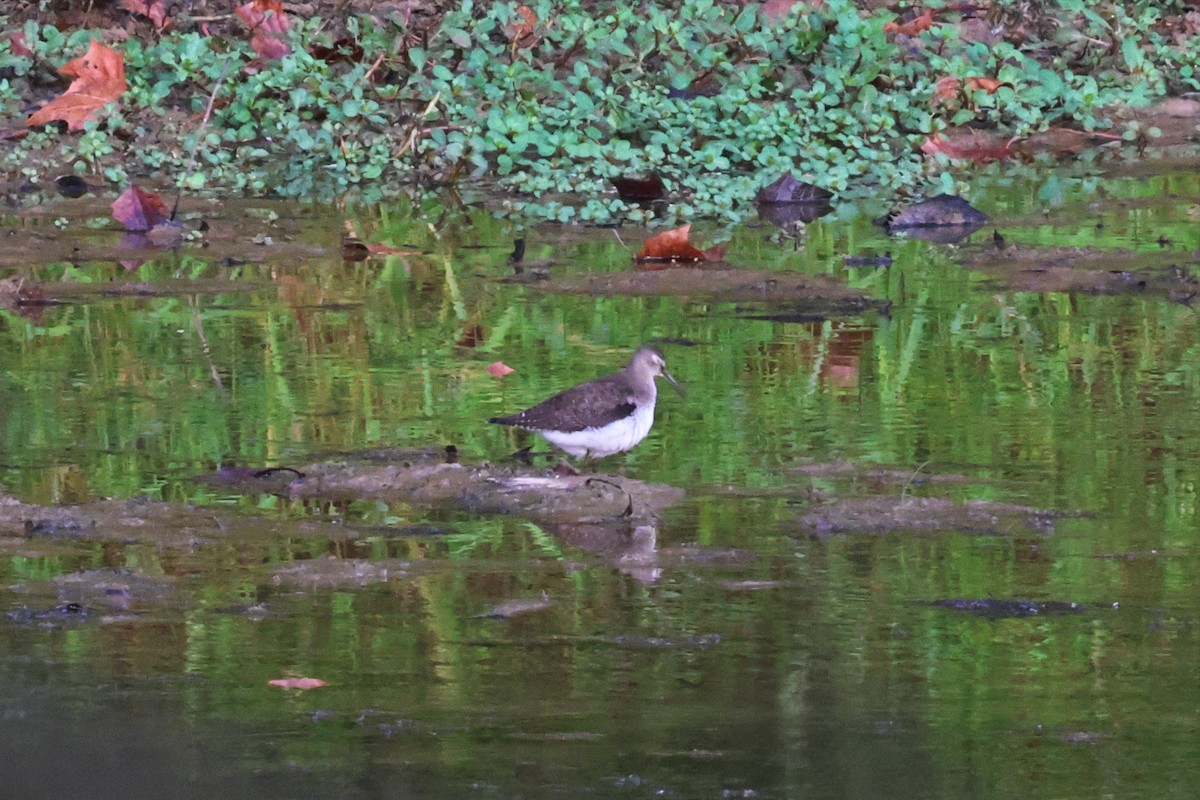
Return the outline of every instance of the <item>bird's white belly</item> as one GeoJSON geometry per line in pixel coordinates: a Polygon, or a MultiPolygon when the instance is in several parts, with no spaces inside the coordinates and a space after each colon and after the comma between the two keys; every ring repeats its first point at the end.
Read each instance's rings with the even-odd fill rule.
{"type": "Polygon", "coordinates": [[[653,424],[654,404],[650,403],[638,407],[633,414],[605,426],[567,433],[558,431],[538,431],[546,440],[576,458],[588,457],[600,458],[631,449],[646,437],[653,424]]]}

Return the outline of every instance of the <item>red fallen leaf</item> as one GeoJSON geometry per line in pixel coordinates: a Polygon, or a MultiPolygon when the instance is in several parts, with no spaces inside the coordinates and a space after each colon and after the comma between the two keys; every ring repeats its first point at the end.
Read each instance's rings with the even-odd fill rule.
{"type": "Polygon", "coordinates": [[[148,17],[159,30],[166,29],[171,23],[161,0],[122,0],[121,6],[128,11],[148,17]]]}
{"type": "Polygon", "coordinates": [[[69,130],[81,130],[85,121],[93,116],[102,107],[118,99],[127,89],[123,57],[97,40],[92,40],[86,54],[71,61],[59,68],[60,74],[75,78],[64,94],[46,104],[27,119],[26,127],[34,127],[58,120],[67,121],[69,130]]]}
{"type": "Polygon", "coordinates": [[[13,56],[23,57],[32,56],[32,51],[26,45],[23,31],[9,35],[10,51],[13,56]]]}
{"type": "Polygon", "coordinates": [[[936,81],[932,98],[933,104],[936,105],[943,102],[947,102],[957,98],[961,85],[960,80],[952,76],[943,76],[936,81]]]}
{"type": "Polygon", "coordinates": [[[928,155],[943,153],[952,158],[980,162],[1003,159],[1012,155],[1012,148],[1015,140],[1011,138],[999,138],[986,132],[973,129],[961,129],[931,136],[919,148],[928,155]]]}
{"type": "Polygon", "coordinates": [[[294,678],[272,679],[268,681],[268,686],[292,689],[299,689],[306,690],[328,686],[328,683],[320,679],[304,677],[292,677],[294,678]]]}
{"type": "MultiPolygon", "coordinates": [[[[760,12],[764,18],[772,22],[776,22],[786,17],[791,12],[793,8],[799,5],[806,5],[802,0],[767,0],[762,5],[760,12]]],[[[806,4],[815,9],[819,9],[823,4],[823,0],[815,0],[806,4]]]]}
{"type": "Polygon", "coordinates": [[[274,60],[279,59],[291,52],[290,45],[285,41],[286,33],[290,27],[290,22],[282,7],[282,0],[253,0],[235,8],[235,13],[254,34],[251,41],[251,48],[264,60],[274,60]]]}
{"type": "Polygon", "coordinates": [[[707,254],[688,243],[691,225],[687,224],[678,228],[663,232],[651,237],[644,242],[642,250],[634,257],[639,261],[653,260],[664,261],[704,261],[707,254]]]}
{"type": "Polygon", "coordinates": [[[894,20],[887,23],[883,29],[885,33],[892,33],[910,36],[916,36],[922,31],[930,29],[933,23],[933,15],[931,9],[925,12],[907,23],[899,23],[894,20]]]}
{"type": "Polygon", "coordinates": [[[491,364],[486,368],[488,372],[496,378],[501,378],[507,375],[514,373],[515,369],[507,365],[500,361],[498,361],[491,364]]]}
{"type": "Polygon", "coordinates": [[[114,219],[119,222],[129,231],[147,231],[168,220],[167,206],[160,196],[132,185],[112,203],[112,214],[114,219]]]}

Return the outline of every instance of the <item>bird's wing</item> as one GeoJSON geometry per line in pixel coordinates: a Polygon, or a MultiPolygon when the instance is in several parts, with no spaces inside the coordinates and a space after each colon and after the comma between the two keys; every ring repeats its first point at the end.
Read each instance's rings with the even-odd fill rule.
{"type": "Polygon", "coordinates": [[[569,433],[603,426],[632,415],[637,407],[636,399],[627,385],[611,378],[601,378],[566,390],[518,414],[490,419],[493,423],[517,426],[537,430],[555,430],[569,433]]]}

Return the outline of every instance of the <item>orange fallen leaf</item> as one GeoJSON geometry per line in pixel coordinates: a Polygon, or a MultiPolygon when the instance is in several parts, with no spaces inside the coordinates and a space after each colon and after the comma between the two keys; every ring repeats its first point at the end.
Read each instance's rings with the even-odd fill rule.
{"type": "Polygon", "coordinates": [[[293,678],[273,679],[268,681],[268,685],[274,687],[306,690],[328,686],[328,683],[320,679],[304,677],[297,677],[293,678]]]}
{"type": "Polygon", "coordinates": [[[689,238],[691,223],[677,228],[663,232],[651,237],[644,242],[642,250],[634,257],[639,261],[653,260],[660,261],[703,261],[706,257],[705,252],[696,248],[689,243],[689,238]]]}
{"type": "Polygon", "coordinates": [[[932,100],[934,105],[944,102],[948,102],[957,98],[961,85],[960,80],[952,76],[943,76],[935,82],[932,100]]]}
{"type": "Polygon", "coordinates": [[[291,52],[291,47],[286,41],[286,33],[290,27],[290,21],[283,9],[282,0],[253,0],[235,8],[235,13],[253,33],[251,48],[264,60],[278,60],[291,52]]]}
{"type": "Polygon", "coordinates": [[[114,219],[122,224],[127,231],[147,231],[168,220],[169,216],[165,202],[159,195],[142,189],[134,185],[122,193],[112,204],[112,214],[114,219]]]}
{"type": "Polygon", "coordinates": [[[1000,87],[1007,84],[997,79],[986,77],[971,77],[966,79],[965,83],[968,90],[981,91],[991,94],[995,93],[1000,87]]]}
{"type": "Polygon", "coordinates": [[[515,369],[507,365],[500,361],[498,361],[491,364],[486,368],[488,372],[496,378],[501,378],[507,375],[514,373],[515,369]]]}
{"type": "Polygon", "coordinates": [[[69,130],[81,130],[86,120],[93,117],[100,108],[118,99],[127,89],[123,57],[97,40],[92,40],[86,54],[71,61],[59,68],[60,74],[75,78],[64,94],[52,100],[28,118],[25,126],[34,127],[58,120],[67,121],[69,130]]]}
{"type": "Polygon", "coordinates": [[[885,33],[892,33],[910,36],[916,36],[922,31],[930,29],[933,23],[933,16],[932,11],[928,10],[907,23],[899,23],[894,20],[886,24],[883,29],[885,33]]]}

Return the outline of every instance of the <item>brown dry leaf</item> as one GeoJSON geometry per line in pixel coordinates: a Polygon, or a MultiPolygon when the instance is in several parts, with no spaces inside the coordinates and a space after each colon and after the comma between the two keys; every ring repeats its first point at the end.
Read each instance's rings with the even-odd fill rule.
{"type": "Polygon", "coordinates": [[[508,38],[516,47],[527,48],[535,44],[538,37],[533,34],[538,20],[535,12],[527,4],[518,7],[512,20],[505,26],[504,31],[508,38]]]}
{"type": "Polygon", "coordinates": [[[935,82],[934,90],[932,100],[935,106],[941,103],[952,101],[957,98],[961,85],[960,80],[952,76],[943,76],[935,82]]]}
{"type": "Polygon", "coordinates": [[[933,16],[932,11],[927,11],[907,23],[899,23],[894,20],[886,24],[883,29],[885,33],[892,33],[911,36],[916,36],[922,31],[930,29],[933,23],[933,16]]]}
{"type": "Polygon", "coordinates": [[[677,228],[663,232],[651,237],[644,242],[642,250],[634,257],[639,261],[702,261],[706,259],[706,254],[690,244],[689,239],[691,223],[677,228]]]}
{"type": "Polygon", "coordinates": [[[290,27],[290,22],[283,9],[282,0],[253,0],[235,8],[236,14],[253,33],[251,48],[264,60],[278,60],[292,51],[286,40],[286,33],[290,27]]]}
{"type": "Polygon", "coordinates": [[[100,108],[118,99],[127,89],[123,57],[97,40],[92,40],[86,54],[67,63],[59,69],[60,74],[75,78],[64,94],[54,99],[30,116],[26,123],[28,127],[43,125],[56,120],[67,121],[69,130],[81,130],[86,120],[93,117],[100,108]]]}
{"type": "Polygon", "coordinates": [[[292,689],[299,689],[306,690],[328,686],[328,683],[320,679],[304,677],[290,677],[292,678],[272,679],[268,681],[268,686],[292,689]]]}

